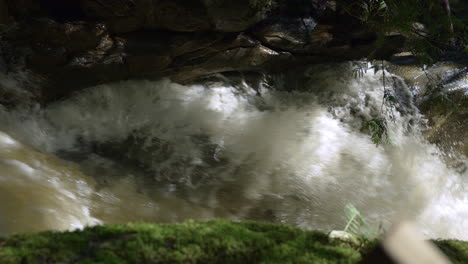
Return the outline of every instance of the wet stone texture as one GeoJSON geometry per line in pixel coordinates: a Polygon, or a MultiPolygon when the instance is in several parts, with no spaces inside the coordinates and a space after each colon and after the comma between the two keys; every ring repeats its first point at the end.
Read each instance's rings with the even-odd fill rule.
{"type": "Polygon", "coordinates": [[[272,73],[280,72],[305,63],[319,63],[390,55],[399,49],[404,41],[402,37],[389,37],[383,49],[376,49],[376,33],[367,31],[355,18],[347,16],[323,0],[305,1],[295,0],[296,4],[277,1],[244,0],[240,1],[214,0],[126,0],[122,1],[108,0],[76,0],[64,2],[56,0],[33,1],[29,0],[14,1],[2,0],[0,4],[2,39],[12,54],[22,57],[23,67],[30,69],[40,77],[42,87],[39,99],[43,102],[50,102],[67,96],[78,89],[102,83],[130,79],[157,79],[166,76],[177,82],[188,83],[214,73],[233,71],[272,73]]]}

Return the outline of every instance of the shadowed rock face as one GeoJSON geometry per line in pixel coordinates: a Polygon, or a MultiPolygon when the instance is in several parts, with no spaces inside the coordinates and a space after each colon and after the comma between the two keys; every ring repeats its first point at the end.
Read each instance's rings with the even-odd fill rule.
{"type": "Polygon", "coordinates": [[[427,120],[427,127],[422,133],[428,141],[438,146],[443,152],[443,158],[448,165],[462,171],[468,170],[468,164],[465,157],[468,157],[468,69],[465,65],[454,62],[440,62],[424,69],[418,66],[412,65],[388,65],[388,70],[392,73],[402,77],[413,93],[413,97],[419,110],[427,120]]]}
{"type": "Polygon", "coordinates": [[[425,135],[431,143],[437,144],[442,149],[443,149],[447,156],[446,158],[450,165],[462,171],[467,169],[467,164],[458,156],[461,154],[468,158],[468,97],[463,91],[456,91],[425,102],[421,107],[424,114],[428,117],[429,121],[430,129],[426,131],[425,135]]]}
{"type": "Polygon", "coordinates": [[[402,46],[404,39],[398,36],[389,38],[383,50],[376,50],[375,33],[366,31],[358,21],[337,11],[336,7],[327,7],[327,0],[241,0],[237,1],[221,0],[72,0],[64,2],[59,0],[19,0],[0,0],[0,23],[8,24],[3,31],[3,50],[7,51],[4,56],[11,70],[19,57],[24,58],[26,68],[30,69],[42,79],[42,101],[47,102],[61,98],[80,88],[102,83],[127,79],[144,78],[152,79],[168,77],[177,82],[187,83],[210,74],[227,71],[281,72],[295,65],[355,59],[366,57],[387,57],[402,46]]]}
{"type": "Polygon", "coordinates": [[[428,120],[429,127],[424,133],[425,137],[444,151],[446,160],[450,165],[462,171],[468,169],[468,165],[459,154],[468,157],[468,91],[467,87],[468,79],[468,68],[454,63],[439,63],[427,69],[425,73],[420,70],[418,72],[407,68],[407,76],[403,75],[411,86],[422,86],[417,95],[417,101],[419,101],[419,108],[428,120]]]}

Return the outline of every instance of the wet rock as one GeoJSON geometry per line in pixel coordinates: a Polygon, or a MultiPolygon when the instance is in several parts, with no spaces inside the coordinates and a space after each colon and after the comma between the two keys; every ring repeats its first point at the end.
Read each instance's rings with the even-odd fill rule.
{"type": "Polygon", "coordinates": [[[103,60],[96,61],[88,64],[84,63],[79,63],[56,68],[54,70],[43,75],[44,80],[42,85],[48,88],[44,89],[40,100],[44,103],[60,99],[69,95],[77,90],[92,86],[99,84],[122,80],[128,78],[128,72],[126,67],[118,56],[117,58],[107,58],[103,60]]]}
{"type": "Polygon", "coordinates": [[[464,170],[468,169],[468,164],[465,164],[459,154],[468,157],[468,85],[468,76],[467,74],[468,68],[464,67],[453,69],[455,65],[447,64],[440,64],[432,67],[424,76],[430,79],[424,90],[426,95],[420,104],[420,110],[428,120],[429,127],[424,133],[427,139],[443,150],[446,159],[451,166],[464,170]],[[437,73],[443,74],[441,75],[434,75],[437,73]],[[451,70],[446,69],[451,66],[451,70]]]}
{"type": "Polygon", "coordinates": [[[149,1],[140,1],[126,0],[122,1],[108,0],[81,0],[81,7],[85,15],[90,18],[95,19],[104,20],[112,32],[119,33],[131,32],[142,28],[146,18],[145,13],[148,11],[149,1]]]}
{"type": "Polygon", "coordinates": [[[41,11],[39,1],[31,0],[4,0],[5,5],[6,4],[8,11],[9,15],[17,20],[28,18],[32,17],[32,15],[42,15],[45,13],[41,11]]]}
{"type": "Polygon", "coordinates": [[[78,89],[103,83],[125,79],[128,77],[128,70],[124,60],[124,43],[119,38],[112,38],[104,34],[91,35],[97,38],[89,38],[89,41],[85,41],[71,45],[67,49],[61,46],[53,46],[55,41],[60,42],[60,39],[49,42],[43,46],[35,46],[35,52],[28,58],[28,66],[36,72],[43,76],[43,86],[48,88],[43,90],[42,101],[49,101],[58,99],[73,92],[78,89]]]}
{"type": "MultiPolygon", "coordinates": [[[[292,19],[278,19],[267,21],[258,26],[253,33],[262,43],[276,49],[301,52],[304,52],[309,49],[308,45],[310,45],[312,35],[311,32],[317,26],[317,22],[310,18],[294,18],[292,19]]],[[[331,40],[331,36],[328,35],[323,38],[317,36],[317,41],[324,41],[331,40]]]]}
{"type": "Polygon", "coordinates": [[[104,24],[96,23],[76,22],[62,23],[57,23],[56,21],[48,19],[38,19],[29,24],[29,29],[31,33],[28,37],[30,40],[32,46],[39,50],[44,50],[56,48],[65,48],[70,53],[74,53],[91,49],[97,47],[101,40],[107,32],[106,26],[104,24]]]}
{"type": "Polygon", "coordinates": [[[237,1],[209,0],[126,0],[122,1],[108,0],[82,0],[82,7],[86,15],[90,17],[102,19],[109,22],[111,30],[118,33],[134,31],[141,29],[159,29],[183,32],[189,32],[213,30],[225,32],[238,32],[243,31],[263,19],[266,13],[271,7],[272,1],[245,0],[237,1]]]}
{"type": "Polygon", "coordinates": [[[40,1],[24,0],[14,1],[0,0],[0,13],[4,2],[8,3],[8,12],[17,22],[17,26],[6,38],[10,53],[25,58],[25,66],[42,77],[44,102],[61,98],[79,89],[105,82],[139,78],[154,79],[165,77],[184,83],[193,81],[211,74],[229,71],[246,71],[276,73],[305,64],[387,56],[399,48],[402,42],[396,38],[384,43],[383,47],[377,49],[375,33],[367,31],[360,22],[333,9],[326,9],[327,0],[241,0],[237,1],[217,0],[72,0],[65,2],[57,0],[44,0],[40,1]]]}
{"type": "Polygon", "coordinates": [[[239,0],[235,1],[227,0],[203,0],[203,2],[206,7],[207,12],[213,24],[214,29],[218,31],[229,32],[238,32],[246,30],[253,25],[261,21],[265,16],[267,12],[271,9],[273,2],[272,0],[239,0]]]}
{"type": "Polygon", "coordinates": [[[400,36],[388,36],[381,46],[378,46],[376,42],[376,34],[363,29],[355,19],[351,18],[343,18],[344,21],[329,21],[331,24],[320,24],[319,21],[311,17],[288,18],[283,17],[266,19],[252,30],[252,34],[266,46],[279,51],[285,51],[298,54],[326,56],[332,58],[348,59],[349,60],[367,57],[383,59],[390,56],[400,49],[401,49],[404,43],[404,38],[400,36]]]}
{"type": "Polygon", "coordinates": [[[329,239],[333,241],[334,240],[338,240],[349,243],[357,247],[361,246],[362,244],[362,238],[359,237],[353,234],[344,231],[336,230],[332,230],[328,235],[329,239]]]}
{"type": "MultiPolygon", "coordinates": [[[[84,13],[82,9],[80,4],[80,0],[69,0],[65,1],[61,0],[41,0],[34,2],[39,2],[42,13],[39,17],[47,16],[52,18],[58,21],[63,22],[75,21],[84,19],[84,13]]],[[[33,15],[37,17],[37,14],[33,15]]]]}
{"type": "Polygon", "coordinates": [[[137,11],[140,6],[142,6],[145,1],[123,0],[81,0],[81,6],[86,15],[92,17],[101,18],[122,17],[126,17],[140,15],[137,11]]]}
{"type": "Polygon", "coordinates": [[[203,4],[198,1],[188,0],[162,0],[151,2],[150,12],[147,15],[147,23],[146,28],[157,29],[161,29],[186,32],[205,31],[211,29],[210,20],[203,4]]]}
{"type": "Polygon", "coordinates": [[[426,138],[432,143],[436,144],[446,153],[449,163],[456,167],[460,167],[468,165],[468,164],[462,164],[458,157],[459,153],[468,157],[468,94],[466,91],[458,90],[428,100],[422,103],[420,108],[423,114],[428,118],[430,127],[425,133],[426,138]]]}
{"type": "Polygon", "coordinates": [[[0,24],[5,24],[9,22],[9,18],[8,7],[6,1],[7,0],[0,0],[0,24]]]}
{"type": "Polygon", "coordinates": [[[144,29],[161,29],[186,32],[200,31],[209,30],[211,27],[210,20],[202,3],[198,1],[188,0],[126,0],[122,1],[108,0],[82,0],[82,6],[86,15],[90,17],[102,19],[109,22],[111,30],[118,33],[134,31],[144,29]]]}
{"type": "Polygon", "coordinates": [[[427,118],[428,126],[423,135],[432,143],[436,144],[443,152],[444,157],[447,163],[455,167],[460,168],[468,166],[468,164],[463,164],[460,154],[464,155],[468,157],[468,111],[468,68],[452,62],[440,62],[428,68],[410,64],[406,65],[397,65],[389,63],[387,66],[387,70],[394,74],[402,77],[411,90],[412,96],[421,113],[427,118]]]}
{"type": "Polygon", "coordinates": [[[219,72],[234,71],[262,71],[268,69],[273,70],[284,65],[292,56],[290,53],[278,52],[261,45],[250,47],[238,47],[220,52],[207,57],[203,57],[170,69],[170,75],[172,79],[178,82],[186,83],[194,80],[200,77],[219,72]]]}
{"type": "Polygon", "coordinates": [[[128,66],[130,76],[137,76],[142,77],[146,76],[154,78],[162,77],[161,71],[167,68],[171,62],[171,58],[167,56],[149,55],[134,55],[126,57],[126,62],[128,66]]]}

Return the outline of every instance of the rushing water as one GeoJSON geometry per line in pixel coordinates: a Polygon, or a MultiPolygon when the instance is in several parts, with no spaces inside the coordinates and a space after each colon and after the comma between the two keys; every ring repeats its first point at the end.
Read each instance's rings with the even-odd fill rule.
{"type": "Polygon", "coordinates": [[[224,82],[201,85],[184,86],[166,81],[131,81],[94,87],[42,109],[31,104],[14,110],[0,109],[0,234],[21,231],[52,229],[70,229],[101,223],[121,223],[131,221],[173,222],[188,219],[208,219],[218,217],[234,219],[252,219],[283,222],[311,229],[331,230],[345,227],[344,210],[347,203],[353,204],[373,226],[389,226],[392,222],[404,219],[413,219],[428,237],[445,237],[468,239],[468,173],[455,171],[444,164],[436,147],[426,142],[421,135],[422,118],[411,103],[411,95],[400,79],[387,73],[388,84],[400,102],[393,107],[387,105],[382,108],[382,73],[370,71],[356,79],[349,64],[310,67],[305,82],[295,92],[288,92],[288,83],[277,89],[267,89],[260,85],[255,89],[247,85],[228,85],[224,82]],[[394,121],[389,122],[390,144],[374,145],[362,125],[367,121],[380,116],[381,108],[385,116],[394,115],[394,121]]]}

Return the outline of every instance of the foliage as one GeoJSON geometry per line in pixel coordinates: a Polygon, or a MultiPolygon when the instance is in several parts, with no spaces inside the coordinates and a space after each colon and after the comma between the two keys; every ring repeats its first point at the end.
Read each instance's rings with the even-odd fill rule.
{"type": "Polygon", "coordinates": [[[468,263],[468,242],[456,240],[438,240],[434,241],[435,245],[446,255],[447,255],[453,264],[463,264],[468,263]]]}
{"type": "Polygon", "coordinates": [[[364,130],[368,130],[370,133],[372,142],[378,146],[383,142],[391,145],[391,141],[388,132],[387,119],[393,121],[395,117],[394,116],[393,109],[397,100],[392,94],[392,91],[387,87],[386,82],[386,71],[385,67],[383,63],[381,65],[375,64],[370,66],[367,61],[353,61],[353,74],[355,78],[359,78],[363,76],[368,70],[373,69],[375,73],[382,70],[382,80],[383,92],[382,105],[379,113],[379,117],[370,120],[364,123],[363,128],[364,130]]]}
{"type": "Polygon", "coordinates": [[[345,208],[345,214],[347,219],[347,223],[343,231],[362,236],[368,238],[375,238],[377,237],[376,233],[372,231],[370,227],[367,223],[363,216],[361,215],[359,211],[355,206],[351,204],[347,204],[345,208]]]}
{"type": "Polygon", "coordinates": [[[467,42],[467,28],[462,20],[450,14],[450,7],[447,2],[439,0],[357,0],[355,1],[343,0],[336,1],[341,4],[343,11],[360,20],[372,30],[378,33],[378,43],[382,44],[386,35],[393,32],[397,32],[407,38],[407,49],[420,56],[422,64],[431,64],[445,55],[450,51],[466,55],[466,51],[465,46],[467,42]]]}
{"type": "Polygon", "coordinates": [[[379,145],[383,142],[385,142],[389,144],[391,143],[388,133],[387,124],[386,120],[382,118],[377,118],[379,119],[373,119],[365,123],[364,128],[370,131],[371,135],[371,139],[374,144],[379,145]]]}

